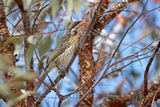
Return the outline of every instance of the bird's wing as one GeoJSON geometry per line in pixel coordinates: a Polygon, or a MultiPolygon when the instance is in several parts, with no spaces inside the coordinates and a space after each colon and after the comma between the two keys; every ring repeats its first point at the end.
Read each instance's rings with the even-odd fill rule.
{"type": "Polygon", "coordinates": [[[65,49],[65,47],[63,47],[55,49],[53,53],[51,54],[47,60],[47,64],[49,64],[56,59],[59,55],[63,53],[65,49]]]}

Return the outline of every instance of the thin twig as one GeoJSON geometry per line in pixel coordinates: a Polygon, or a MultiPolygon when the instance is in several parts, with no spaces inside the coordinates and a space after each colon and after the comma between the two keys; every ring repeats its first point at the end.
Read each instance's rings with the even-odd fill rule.
{"type": "Polygon", "coordinates": [[[144,77],[144,98],[148,93],[148,76],[149,70],[154,58],[156,55],[160,47],[160,42],[159,42],[155,50],[149,60],[145,70],[144,77]]]}

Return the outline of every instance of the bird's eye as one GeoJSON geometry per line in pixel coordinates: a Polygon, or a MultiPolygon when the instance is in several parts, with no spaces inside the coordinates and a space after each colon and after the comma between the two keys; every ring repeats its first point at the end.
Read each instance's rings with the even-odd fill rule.
{"type": "Polygon", "coordinates": [[[76,29],[72,29],[71,31],[71,35],[74,36],[77,34],[77,30],[76,29]]]}

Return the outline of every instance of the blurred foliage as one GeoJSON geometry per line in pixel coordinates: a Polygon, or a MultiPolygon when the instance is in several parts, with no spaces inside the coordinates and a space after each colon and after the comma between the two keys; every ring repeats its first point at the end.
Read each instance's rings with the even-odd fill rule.
{"type": "MultiPolygon", "coordinates": [[[[72,13],[72,11],[79,12],[80,12],[80,7],[82,4],[83,3],[79,0],[67,0],[67,7],[66,5],[68,14],[69,15],[73,14],[72,13]]],[[[64,6],[65,7],[63,2],[66,2],[63,0],[57,0],[59,1],[54,0],[50,0],[51,2],[51,12],[54,17],[57,13],[58,11],[59,13],[62,7],[64,10],[64,6]]]]}
{"type": "Polygon", "coordinates": [[[46,54],[44,53],[48,52],[51,46],[52,42],[52,37],[50,36],[47,37],[40,40],[38,46],[40,58],[41,58],[46,54]]]}
{"type": "Polygon", "coordinates": [[[23,40],[23,36],[22,35],[18,35],[14,36],[15,35],[11,36],[10,36],[7,41],[8,42],[13,42],[11,43],[22,45],[23,40]]]}
{"type": "Polygon", "coordinates": [[[25,59],[26,62],[25,62],[27,70],[28,72],[30,69],[31,64],[30,66],[31,59],[33,58],[34,51],[35,49],[35,45],[31,44],[30,44],[26,52],[25,59]]]}
{"type": "Polygon", "coordinates": [[[58,12],[60,11],[63,1],[64,0],[57,0],[59,1],[55,0],[50,0],[51,2],[50,1],[51,8],[51,12],[54,17],[57,13],[58,12]]]}
{"type": "Polygon", "coordinates": [[[32,95],[30,94],[34,92],[26,92],[25,94],[20,92],[16,93],[13,93],[12,89],[24,89],[25,91],[25,82],[27,82],[31,84],[33,84],[33,83],[32,79],[37,77],[38,76],[34,73],[22,72],[22,69],[19,68],[14,66],[9,66],[8,62],[7,61],[11,59],[8,59],[7,55],[3,56],[1,54],[0,59],[0,75],[1,73],[0,78],[1,76],[0,81],[1,81],[0,86],[0,98],[8,100],[7,105],[9,107],[16,101],[20,101],[18,100],[26,98],[28,95],[32,95]],[[5,72],[10,72],[14,75],[11,79],[10,78],[7,82],[4,77],[3,78],[5,72]]]}

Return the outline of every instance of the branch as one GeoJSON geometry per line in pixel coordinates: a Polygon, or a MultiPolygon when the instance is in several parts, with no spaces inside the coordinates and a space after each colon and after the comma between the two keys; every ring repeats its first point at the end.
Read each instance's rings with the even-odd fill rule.
{"type": "MultiPolygon", "coordinates": [[[[9,35],[10,37],[9,33],[6,23],[5,8],[3,1],[4,0],[0,0],[0,56],[4,57],[7,56],[7,61],[6,61],[8,65],[13,66],[15,66],[14,50],[14,44],[7,40],[9,40],[9,35]]],[[[9,79],[13,77],[13,74],[8,72],[5,72],[4,75],[5,79],[9,79]]]]}
{"type": "MultiPolygon", "coordinates": [[[[106,25],[107,24],[112,20],[113,20],[114,16],[115,18],[117,14],[121,12],[125,7],[126,9],[126,7],[128,3],[128,2],[131,3],[134,1],[139,1],[137,0],[129,0],[131,1],[126,2],[122,2],[118,3],[114,9],[116,11],[114,11],[110,13],[108,13],[103,16],[102,15],[97,19],[99,19],[99,23],[102,25],[106,25]]],[[[112,62],[112,59],[115,55],[117,51],[120,46],[120,45],[125,37],[129,30],[136,22],[141,16],[141,14],[136,20],[133,24],[132,22],[132,24],[127,30],[123,36],[120,42],[119,43],[119,44],[112,55],[111,60],[109,62],[107,69],[110,67],[110,63],[112,62]]],[[[81,102],[82,100],[83,102],[83,98],[84,100],[87,96],[92,90],[95,86],[95,85],[99,83],[99,82],[103,77],[103,76],[95,82],[90,88],[79,100],[77,104],[78,106],[81,102]]],[[[101,75],[105,75],[105,71],[104,73],[101,75]]]]}
{"type": "Polygon", "coordinates": [[[154,58],[156,55],[160,47],[160,40],[155,50],[150,58],[145,70],[144,77],[144,98],[148,93],[148,76],[149,70],[154,58]]]}
{"type": "MultiPolygon", "coordinates": [[[[29,14],[28,11],[27,12],[24,8],[23,1],[21,0],[15,0],[20,10],[21,14],[21,16],[23,24],[25,34],[23,35],[24,41],[24,56],[25,64],[26,62],[26,56],[25,58],[26,54],[27,50],[28,50],[29,44],[27,40],[27,38],[31,35],[30,20],[29,14]]],[[[32,57],[29,65],[26,64],[26,66],[26,71],[34,72],[33,68],[34,64],[33,66],[34,61],[33,63],[33,59],[32,57]]],[[[29,106],[33,105],[34,100],[35,100],[33,95],[29,96],[27,98],[27,106],[29,106]]],[[[27,83],[26,85],[26,89],[28,90],[32,90],[32,92],[34,88],[34,84],[27,83]]]]}

